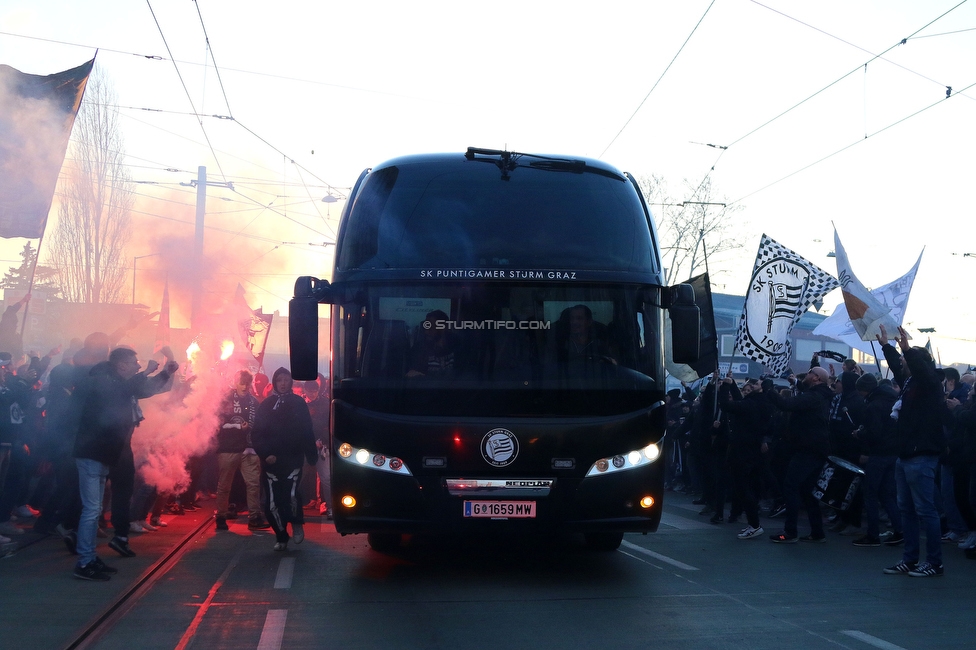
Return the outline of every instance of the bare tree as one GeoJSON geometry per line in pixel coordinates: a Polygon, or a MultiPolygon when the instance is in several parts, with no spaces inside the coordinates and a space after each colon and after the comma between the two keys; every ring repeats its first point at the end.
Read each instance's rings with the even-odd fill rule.
{"type": "Polygon", "coordinates": [[[743,248],[743,239],[736,234],[737,226],[735,215],[742,210],[741,206],[726,206],[724,201],[714,195],[710,177],[696,184],[685,180],[683,193],[680,198],[672,195],[663,176],[639,176],[638,183],[657,220],[667,282],[675,282],[692,277],[705,271],[707,254],[711,280],[728,270],[721,267],[724,253],[743,248]]]}
{"type": "Polygon", "coordinates": [[[116,96],[108,81],[96,68],[89,80],[85,95],[73,128],[73,143],[62,181],[58,218],[51,247],[51,263],[56,269],[66,298],[71,301],[90,303],[118,303],[123,301],[127,273],[123,263],[123,252],[131,234],[130,213],[134,200],[133,187],[128,170],[124,163],[124,142],[120,127],[116,96]]]}

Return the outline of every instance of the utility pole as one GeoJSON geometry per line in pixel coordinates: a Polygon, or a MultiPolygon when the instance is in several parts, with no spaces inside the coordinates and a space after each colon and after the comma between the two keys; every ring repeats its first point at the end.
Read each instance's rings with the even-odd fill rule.
{"type": "MultiPolygon", "coordinates": [[[[202,277],[204,245],[204,231],[206,204],[206,187],[210,185],[234,189],[233,184],[229,182],[208,182],[206,166],[199,166],[197,179],[188,183],[180,183],[185,186],[196,186],[197,192],[194,249],[194,256],[198,272],[198,277],[202,277]]],[[[191,328],[196,328],[199,324],[202,306],[202,284],[198,281],[193,288],[191,307],[191,328]]]]}

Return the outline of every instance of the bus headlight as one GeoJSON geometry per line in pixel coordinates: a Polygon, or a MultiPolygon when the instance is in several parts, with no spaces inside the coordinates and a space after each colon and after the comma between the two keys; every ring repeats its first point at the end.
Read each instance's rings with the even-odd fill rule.
{"type": "Polygon", "coordinates": [[[396,474],[412,476],[411,472],[401,459],[365,449],[354,447],[348,443],[341,443],[338,448],[338,457],[343,461],[359,467],[387,472],[396,474]]]}
{"type": "Polygon", "coordinates": [[[603,475],[649,465],[657,460],[661,455],[661,449],[659,443],[652,443],[642,449],[631,451],[625,454],[620,454],[598,460],[590,467],[585,476],[603,475]]]}

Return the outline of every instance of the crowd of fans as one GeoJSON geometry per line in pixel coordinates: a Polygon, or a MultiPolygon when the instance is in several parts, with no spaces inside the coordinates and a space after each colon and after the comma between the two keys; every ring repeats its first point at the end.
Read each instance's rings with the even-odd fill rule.
{"type": "Polygon", "coordinates": [[[885,331],[879,338],[889,371],[867,372],[849,358],[822,366],[823,353],[814,354],[809,371],[796,377],[748,379],[741,383],[714,375],[696,391],[685,384],[668,392],[668,417],[666,489],[696,495],[695,503],[713,524],[746,522],[737,532],[739,540],[764,537],[758,514],[783,520],[783,530],[768,537],[775,543],[825,543],[828,532],[848,537],[854,546],[904,545],[903,561],[883,572],[923,577],[943,575],[942,546],[952,544],[976,560],[976,405],[973,369],[961,374],[955,367],[937,368],[927,349],[910,346],[903,329],[892,346],[885,331]],[[798,532],[798,513],[805,509],[811,533],[801,536],[798,532]]]}
{"type": "Polygon", "coordinates": [[[162,363],[149,359],[143,368],[134,349],[116,345],[125,328],[110,335],[97,333],[73,342],[65,352],[56,347],[43,357],[29,353],[16,360],[10,352],[0,352],[0,551],[11,550],[26,532],[60,535],[68,552],[78,556],[74,577],[90,580],[107,580],[116,571],[95,555],[96,538],[106,539],[109,549],[126,558],[137,554],[130,544],[130,535],[155,531],[165,525],[162,514],[180,515],[200,508],[199,498],[218,498],[217,530],[228,530],[227,522],[246,514],[249,530],[276,529],[276,550],[284,550],[290,538],[297,543],[303,538],[301,508],[287,516],[262,487],[258,474],[287,471],[304,484],[295,487],[295,494],[315,494],[305,508],[315,508],[321,515],[331,515],[328,508],[328,381],[323,377],[295,386],[285,368],[275,373],[273,382],[265,375],[241,371],[227,378],[225,395],[216,408],[217,422],[209,452],[186,460],[187,480],[162,493],[134,460],[131,441],[134,430],[145,419],[139,400],[166,400],[166,408],[180,408],[194,381],[180,374],[172,353],[164,347],[162,363]],[[281,434],[273,419],[288,411],[293,439],[281,434]],[[269,402],[265,418],[255,420],[264,401],[269,402]],[[292,464],[306,469],[295,473],[292,464]]]}

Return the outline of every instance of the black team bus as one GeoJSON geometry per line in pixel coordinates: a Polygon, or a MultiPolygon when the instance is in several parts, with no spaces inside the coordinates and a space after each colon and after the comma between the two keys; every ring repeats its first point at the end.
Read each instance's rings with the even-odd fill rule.
{"type": "Polygon", "coordinates": [[[360,175],[341,217],[332,282],[299,277],[290,306],[291,364],[296,380],[317,377],[318,304],[332,305],[332,484],[335,527],[341,534],[366,533],[373,549],[387,550],[399,545],[402,534],[582,533],[589,548],[616,550],[624,532],[654,532],[661,521],[664,472],[661,444],[665,431],[665,316],[672,319],[674,361],[691,363],[699,356],[699,312],[691,285],[665,286],[654,222],[633,178],[599,161],[470,148],[466,153],[409,156],[391,160],[360,175]]]}

